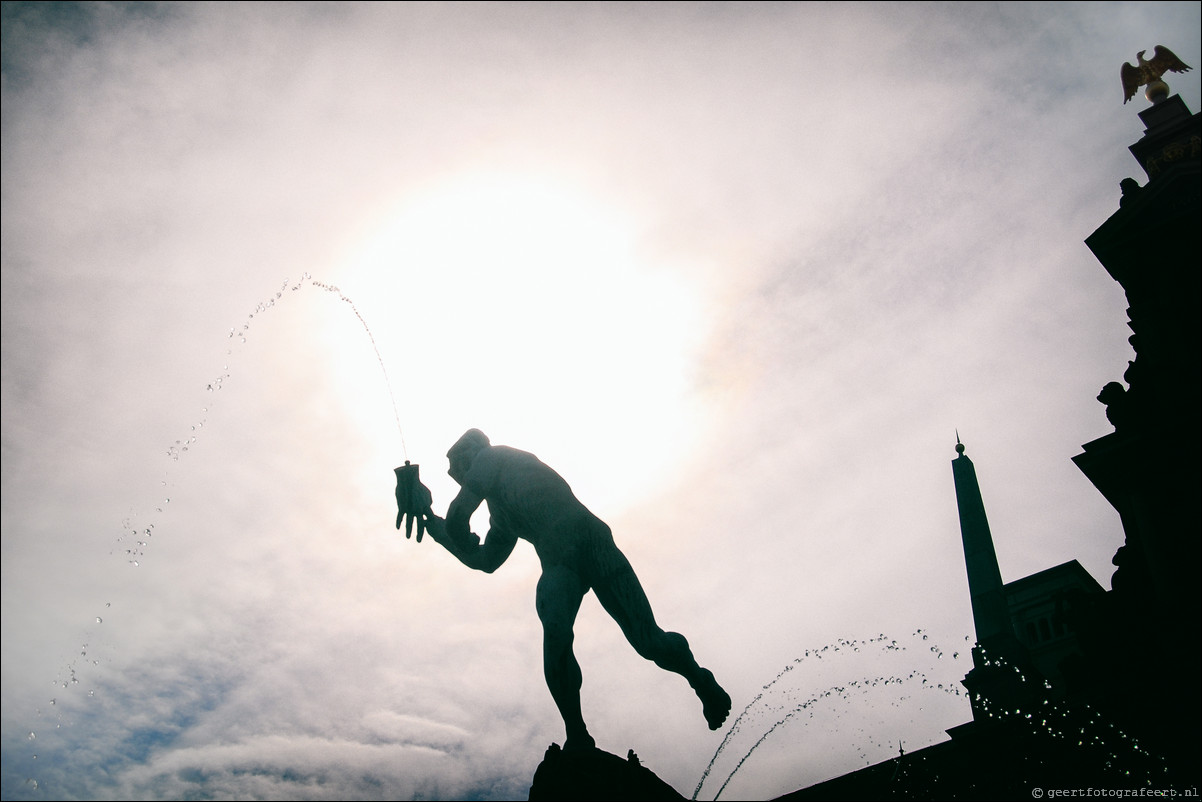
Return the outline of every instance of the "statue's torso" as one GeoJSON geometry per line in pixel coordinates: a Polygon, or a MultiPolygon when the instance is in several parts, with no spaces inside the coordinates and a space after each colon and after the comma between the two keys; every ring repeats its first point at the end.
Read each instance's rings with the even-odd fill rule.
{"type": "Polygon", "coordinates": [[[505,530],[532,543],[544,566],[562,564],[586,572],[613,543],[609,528],[578,500],[565,480],[556,472],[532,454],[505,446],[492,446],[477,453],[463,485],[486,500],[489,510],[491,528],[505,530]]]}

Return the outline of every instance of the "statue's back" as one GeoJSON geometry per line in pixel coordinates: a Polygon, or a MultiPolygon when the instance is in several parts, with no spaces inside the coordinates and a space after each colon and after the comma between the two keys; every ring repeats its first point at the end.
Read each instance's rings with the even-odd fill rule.
{"type": "Polygon", "coordinates": [[[537,544],[542,536],[561,529],[564,524],[583,517],[595,519],[591,512],[578,500],[565,480],[555,471],[530,453],[506,446],[492,446],[477,453],[464,485],[486,500],[495,525],[501,524],[513,528],[515,534],[537,544]]]}

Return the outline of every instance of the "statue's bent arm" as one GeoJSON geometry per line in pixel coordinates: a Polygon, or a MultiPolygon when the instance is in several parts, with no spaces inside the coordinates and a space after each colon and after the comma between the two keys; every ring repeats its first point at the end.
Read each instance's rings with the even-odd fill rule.
{"type": "Polygon", "coordinates": [[[463,488],[450,505],[445,521],[433,515],[429,516],[427,524],[431,536],[461,562],[470,568],[491,573],[503,564],[512,552],[518,539],[507,530],[494,527],[490,530],[483,543],[470,530],[470,517],[484,499],[463,488]]]}

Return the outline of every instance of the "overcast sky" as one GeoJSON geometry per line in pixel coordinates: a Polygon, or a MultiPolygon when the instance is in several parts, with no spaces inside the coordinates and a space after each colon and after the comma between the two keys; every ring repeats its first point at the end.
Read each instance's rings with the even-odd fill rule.
{"type": "MultiPolygon", "coordinates": [[[[1111,428],[1094,396],[1132,360],[1123,294],[1081,242],[1117,208],[1121,178],[1146,179],[1126,148],[1142,136],[1142,95],[1124,106],[1118,68],[1159,43],[1198,65],[1200,4],[1188,3],[746,4],[240,4],[3,4],[3,798],[524,798],[546,747],[564,734],[541,674],[540,632],[533,604],[538,562],[525,543],[495,575],[470,572],[434,543],[408,541],[394,530],[393,467],[416,461],[441,513],[454,494],[444,451],[469,426],[541,457],[610,525],[643,582],[661,625],[683,633],[745,714],[734,730],[709,731],[688,684],[638,657],[590,595],[576,624],[585,716],[600,748],[624,756],[628,748],[681,793],[711,800],[750,751],[722,798],[768,798],[935,741],[971,715],[957,683],[968,669],[972,627],[950,466],[957,430],[976,466],[1006,582],[1075,558],[1107,589],[1122,531],[1117,516],[1069,459],[1111,428]]],[[[1194,112],[1200,108],[1197,71],[1166,78],[1194,112]]]]}

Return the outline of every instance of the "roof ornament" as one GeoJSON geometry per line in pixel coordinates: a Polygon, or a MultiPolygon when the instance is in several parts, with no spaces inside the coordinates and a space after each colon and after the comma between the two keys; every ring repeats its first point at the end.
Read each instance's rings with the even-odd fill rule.
{"type": "Polygon", "coordinates": [[[1137,54],[1138,66],[1134,66],[1128,62],[1123,65],[1120,72],[1124,93],[1124,104],[1134,96],[1140,86],[1148,86],[1144,96],[1152,103],[1158,103],[1168,97],[1169,87],[1160,77],[1166,72],[1184,73],[1192,69],[1163,45],[1158,45],[1154,48],[1152,60],[1144,59],[1145,49],[1137,54]]]}

